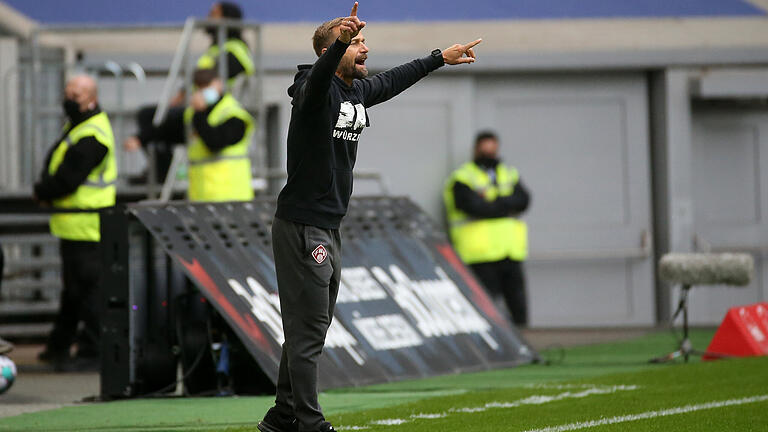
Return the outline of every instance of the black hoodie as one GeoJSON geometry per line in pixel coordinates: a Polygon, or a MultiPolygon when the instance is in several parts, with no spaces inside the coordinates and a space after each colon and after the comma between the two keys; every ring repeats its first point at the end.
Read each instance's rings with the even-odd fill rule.
{"type": "Polygon", "coordinates": [[[354,80],[353,85],[349,86],[335,74],[339,63],[349,45],[338,40],[312,65],[300,65],[293,84],[287,91],[292,98],[292,111],[288,134],[287,164],[288,182],[279,195],[276,216],[282,219],[328,229],[337,229],[346,212],[353,185],[352,170],[355,163],[359,138],[364,127],[370,126],[366,108],[391,99],[443,64],[442,56],[427,56],[361,80],[354,80]]]}

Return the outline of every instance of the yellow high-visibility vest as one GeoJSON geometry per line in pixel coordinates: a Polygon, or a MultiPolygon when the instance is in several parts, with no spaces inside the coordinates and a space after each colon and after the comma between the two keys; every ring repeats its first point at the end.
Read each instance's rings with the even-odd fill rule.
{"type": "MultiPolygon", "coordinates": [[[[243,73],[246,75],[252,75],[256,70],[247,45],[240,38],[231,38],[226,41],[224,46],[227,53],[232,53],[244,69],[243,73]]],[[[219,46],[216,44],[210,46],[206,52],[198,59],[197,68],[204,69],[210,69],[214,68],[217,62],[219,54],[219,46]]],[[[233,85],[236,76],[228,80],[229,85],[233,85]]]]}
{"type": "Polygon", "coordinates": [[[446,183],[443,196],[453,245],[464,262],[468,264],[499,261],[507,258],[521,262],[527,258],[527,227],[525,222],[514,217],[488,218],[475,218],[456,208],[453,187],[456,182],[463,183],[482,196],[489,202],[494,201],[498,198],[512,195],[520,176],[515,168],[508,168],[501,164],[496,167],[496,184],[492,183],[488,174],[473,162],[468,162],[455,171],[446,183]]]}
{"type": "MultiPolygon", "coordinates": [[[[237,118],[243,121],[246,126],[244,135],[240,141],[217,152],[211,152],[198,135],[195,133],[187,150],[189,166],[188,173],[189,180],[188,197],[190,201],[201,202],[242,201],[253,200],[254,194],[251,182],[251,164],[248,155],[248,148],[255,128],[253,117],[227,92],[210,112],[207,118],[208,124],[213,127],[220,125],[232,118],[237,118]]],[[[186,124],[190,125],[195,111],[189,106],[185,111],[184,118],[186,124]]]]}
{"type": "MultiPolygon", "coordinates": [[[[90,172],[85,182],[78,187],[75,192],[65,197],[53,200],[52,204],[55,208],[70,209],[93,209],[114,206],[116,198],[116,191],[117,167],[114,149],[114,138],[109,119],[106,113],[102,112],[93,116],[74,127],[59,144],[51,155],[47,173],[54,176],[63,161],[68,150],[79,141],[86,137],[93,136],[102,144],[107,147],[108,151],[101,163],[90,172]]],[[[62,213],[53,215],[50,220],[50,228],[53,235],[63,239],[81,241],[100,241],[100,226],[98,213],[62,213]]]]}

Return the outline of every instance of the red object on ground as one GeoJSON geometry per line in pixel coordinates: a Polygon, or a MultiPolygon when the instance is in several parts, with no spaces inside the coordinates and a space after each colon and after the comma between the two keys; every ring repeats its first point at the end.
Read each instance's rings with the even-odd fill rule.
{"type": "MultiPolygon", "coordinates": [[[[751,305],[734,307],[729,310],[707,349],[709,353],[743,357],[768,355],[768,303],[764,302],[751,305]]],[[[717,356],[704,356],[704,360],[710,360],[717,359],[717,356]]]]}

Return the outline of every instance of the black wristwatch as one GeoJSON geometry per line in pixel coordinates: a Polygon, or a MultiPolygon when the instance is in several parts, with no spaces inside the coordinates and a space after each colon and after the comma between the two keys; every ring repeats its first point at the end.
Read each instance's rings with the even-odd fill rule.
{"type": "Polygon", "coordinates": [[[442,51],[440,49],[436,49],[431,52],[431,56],[434,58],[439,58],[442,64],[443,61],[444,63],[444,59],[442,55],[442,51]]]}

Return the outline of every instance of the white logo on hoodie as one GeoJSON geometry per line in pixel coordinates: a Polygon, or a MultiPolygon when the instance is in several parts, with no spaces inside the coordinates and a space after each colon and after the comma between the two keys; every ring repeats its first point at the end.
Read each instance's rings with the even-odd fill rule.
{"type": "MultiPolygon", "coordinates": [[[[363,105],[358,103],[354,105],[348,101],[341,102],[338,119],[335,126],[334,137],[340,137],[340,131],[337,129],[351,129],[358,134],[367,126],[367,118],[365,109],[363,105]]],[[[351,131],[348,130],[344,132],[350,133],[351,131]]]]}

